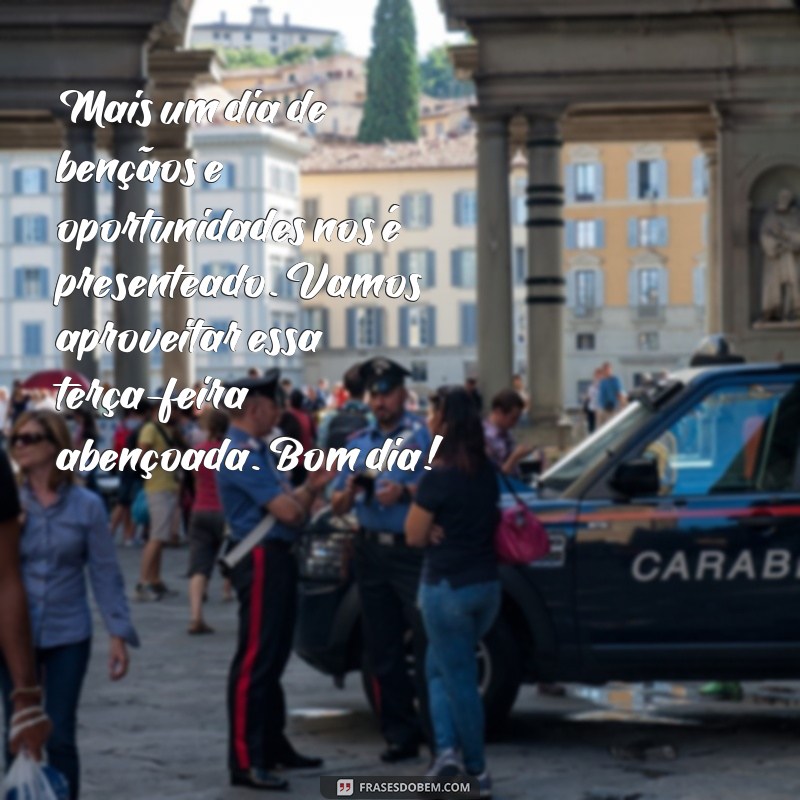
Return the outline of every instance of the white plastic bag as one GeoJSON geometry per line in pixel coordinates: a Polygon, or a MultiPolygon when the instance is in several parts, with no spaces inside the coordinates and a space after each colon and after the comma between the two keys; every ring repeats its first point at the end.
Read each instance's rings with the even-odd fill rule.
{"type": "Polygon", "coordinates": [[[48,780],[43,771],[42,766],[25,752],[21,752],[15,759],[2,784],[2,792],[0,796],[0,800],[58,800],[48,780]]]}

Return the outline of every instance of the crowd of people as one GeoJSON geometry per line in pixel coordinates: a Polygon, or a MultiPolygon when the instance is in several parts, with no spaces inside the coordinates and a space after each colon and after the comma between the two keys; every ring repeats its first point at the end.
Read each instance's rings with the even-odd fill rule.
{"type": "Polygon", "coordinates": [[[121,544],[144,539],[135,601],[161,601],[178,594],[161,579],[162,548],[184,538],[189,544],[189,635],[214,633],[203,617],[203,604],[219,556],[229,554],[224,589],[238,600],[239,634],[228,680],[229,767],[231,784],[269,790],[289,786],[282,770],[322,766],[322,759],[298,753],[285,735],[286,703],[280,680],[291,651],[297,595],[296,542],[312,511],[329,502],[335,514],[354,513],[358,523],[352,562],[362,605],[364,640],[375,702],[386,746],[380,757],[388,764],[414,758],[426,742],[432,754],[428,776],[467,774],[477,779],[483,798],[491,795],[491,781],[484,755],[484,721],[473,652],[497,615],[501,595],[492,541],[499,514],[498,474],[519,475],[522,462],[534,455],[534,447],[515,443],[511,432],[529,408],[518,384],[492,397],[485,418],[476,382],[438,389],[427,401],[427,421],[405,385],[409,372],[389,359],[375,358],[353,366],[332,390],[324,382],[302,391],[273,370],[228,384],[249,390],[242,407],[224,413],[209,406],[196,416],[175,409],[166,423],[147,402],[119,417],[111,446],[156,450],[218,447],[224,440],[249,453],[246,470],[201,468],[187,475],[158,466],[147,480],[130,467],[120,472],[117,499],[110,516],[91,479],[58,469],[56,454],[98,435],[81,413],[18,407],[7,444],[18,474],[13,481],[7,461],[0,459],[0,527],[7,528],[0,548],[15,555],[0,571],[0,682],[4,691],[9,747],[40,751],[46,737],[49,762],[67,776],[72,799],[79,797],[79,765],[75,731],[78,703],[93,640],[87,590],[89,583],[109,637],[109,675],[117,681],[128,671],[128,649],[139,645],[116,556],[114,532],[119,531],[121,544]],[[269,445],[279,435],[295,437],[304,446],[358,448],[361,454],[355,464],[335,474],[324,471],[280,473],[269,445]],[[435,435],[444,436],[430,471],[393,468],[377,473],[366,468],[366,453],[392,439],[397,447],[427,452],[435,435]],[[419,667],[411,680],[404,657],[409,629],[419,667]]]}

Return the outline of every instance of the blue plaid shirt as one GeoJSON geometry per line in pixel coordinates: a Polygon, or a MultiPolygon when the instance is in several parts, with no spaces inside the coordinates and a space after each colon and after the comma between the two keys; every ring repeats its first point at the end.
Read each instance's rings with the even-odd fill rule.
{"type": "Polygon", "coordinates": [[[85,577],[87,569],[95,601],[109,634],[121,638],[136,647],[140,642],[133,626],[107,513],[103,501],[97,494],[80,486],[62,486],[53,505],[44,508],[29,487],[22,486],[21,498],[25,519],[20,546],[22,573],[27,595],[35,647],[48,648],[81,642],[92,635],[92,624],[85,577]]]}

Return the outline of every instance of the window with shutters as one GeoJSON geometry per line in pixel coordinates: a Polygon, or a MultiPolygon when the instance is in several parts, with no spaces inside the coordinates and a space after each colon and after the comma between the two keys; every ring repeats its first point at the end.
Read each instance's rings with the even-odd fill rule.
{"type": "Polygon", "coordinates": [[[352,277],[358,275],[378,275],[382,273],[381,259],[381,255],[378,253],[360,251],[348,254],[346,258],[346,274],[352,277]]]}
{"type": "Polygon", "coordinates": [[[210,162],[206,162],[202,166],[200,173],[200,183],[202,188],[208,190],[223,190],[235,188],[236,166],[232,163],[224,163],[223,167],[216,180],[212,182],[207,182],[204,177],[206,168],[210,162]]]}
{"type": "Polygon", "coordinates": [[[46,172],[43,168],[35,167],[23,167],[14,170],[13,179],[13,186],[15,194],[28,195],[34,195],[46,193],[46,172]]]}
{"type": "Polygon", "coordinates": [[[579,351],[591,351],[595,350],[595,345],[596,341],[594,333],[583,332],[583,333],[576,333],[576,349],[579,351]]]}
{"type": "Polygon", "coordinates": [[[629,237],[629,246],[636,247],[663,247],[668,245],[668,222],[666,217],[641,217],[630,220],[629,237]]]}
{"type": "Polygon", "coordinates": [[[288,299],[293,297],[293,289],[295,285],[287,276],[287,268],[283,259],[279,256],[271,256],[270,261],[271,291],[275,293],[279,299],[288,299]]]}
{"type": "Polygon", "coordinates": [[[319,346],[322,350],[328,346],[327,342],[329,326],[329,316],[328,309],[322,308],[304,308],[301,313],[301,327],[308,330],[321,331],[323,335],[319,346]]]}
{"type": "Polygon", "coordinates": [[[460,341],[463,346],[475,346],[477,342],[477,307],[475,303],[462,303],[460,307],[460,341]]]}
{"type": "Polygon", "coordinates": [[[208,262],[202,265],[201,272],[203,277],[213,276],[222,277],[227,277],[236,274],[238,268],[236,262],[208,262]]]}
{"type": "Polygon", "coordinates": [[[308,221],[312,229],[316,220],[319,216],[319,198],[304,198],[302,202],[303,218],[308,221]]]}
{"type": "Polygon", "coordinates": [[[565,230],[565,245],[568,250],[581,249],[599,249],[605,247],[605,220],[593,219],[580,219],[578,220],[567,220],[565,230]]]}
{"type": "Polygon", "coordinates": [[[411,375],[411,381],[418,383],[427,383],[428,379],[428,367],[427,362],[421,361],[412,361],[410,365],[411,375]]]}
{"type": "Polygon", "coordinates": [[[298,183],[297,175],[296,171],[290,168],[284,169],[284,189],[286,193],[293,195],[297,193],[298,183]]]}
{"type": "Polygon", "coordinates": [[[660,312],[662,293],[662,282],[663,270],[658,268],[645,268],[637,270],[637,290],[636,305],[640,316],[655,316],[660,312]]]}
{"type": "Polygon", "coordinates": [[[701,154],[694,157],[692,163],[692,175],[693,197],[704,197],[708,196],[709,190],[709,184],[707,162],[705,155],[701,154]]]}
{"type": "Polygon", "coordinates": [[[22,328],[22,353],[23,357],[30,358],[41,357],[43,354],[43,325],[40,323],[23,323],[22,328]]]}
{"type": "Polygon", "coordinates": [[[658,351],[660,346],[659,339],[659,331],[643,331],[638,334],[637,339],[638,350],[642,352],[653,352],[658,351]]]}
{"type": "Polygon", "coordinates": [[[462,227],[468,227],[475,226],[477,219],[477,203],[476,192],[473,190],[462,190],[454,194],[454,225],[462,227]]]}
{"type": "Polygon", "coordinates": [[[48,219],[45,215],[26,214],[14,217],[14,244],[27,244],[46,243],[48,234],[48,219]]]}
{"type": "Polygon", "coordinates": [[[432,198],[430,194],[425,192],[416,192],[403,195],[401,203],[402,217],[402,223],[405,228],[410,229],[423,229],[429,227],[432,223],[432,198]]]}
{"type": "Polygon", "coordinates": [[[597,225],[595,220],[576,220],[576,243],[578,249],[591,249],[597,247],[597,225]]]}
{"type": "Polygon", "coordinates": [[[413,274],[417,274],[421,276],[420,287],[424,289],[434,288],[435,284],[435,252],[431,250],[425,250],[421,249],[401,252],[399,255],[399,274],[407,278],[413,274]]]}
{"type": "Polygon", "coordinates": [[[282,172],[277,165],[272,165],[270,168],[270,186],[274,191],[278,192],[283,190],[282,179],[282,172]]]}
{"type": "Polygon", "coordinates": [[[15,298],[31,300],[47,299],[49,294],[48,279],[48,272],[47,268],[38,266],[30,267],[26,266],[15,269],[14,275],[15,289],[15,298]]]}
{"type": "Polygon", "coordinates": [[[598,188],[599,164],[595,163],[580,163],[575,165],[575,184],[574,197],[577,202],[594,202],[598,197],[598,188]]]}
{"type": "Polygon", "coordinates": [[[413,348],[430,347],[435,345],[435,309],[430,306],[421,306],[415,305],[401,308],[400,318],[401,330],[400,340],[402,345],[413,348]]]}
{"type": "Polygon", "coordinates": [[[463,248],[452,251],[452,286],[460,288],[476,288],[477,276],[477,258],[475,248],[463,248]]]}
{"type": "Polygon", "coordinates": [[[351,196],[348,201],[348,216],[352,219],[360,221],[367,218],[375,219],[377,215],[377,197],[370,194],[362,194],[351,196]]]}
{"type": "MultiPolygon", "coordinates": [[[[215,358],[226,357],[230,357],[232,352],[229,344],[220,344],[216,351],[213,350],[209,351],[209,356],[215,358]]],[[[208,326],[217,331],[226,332],[230,324],[230,321],[220,318],[218,319],[212,319],[207,322],[208,326]]]]}
{"type": "MultiPolygon", "coordinates": [[[[222,220],[224,218],[226,209],[211,209],[209,213],[205,216],[210,222],[222,220]]],[[[219,226],[221,235],[227,228],[227,224],[219,226]]],[[[210,243],[217,241],[212,239],[205,239],[210,243]]],[[[212,231],[216,231],[217,226],[212,227],[212,231]]]]}
{"type": "Polygon", "coordinates": [[[634,199],[663,199],[666,195],[666,162],[662,159],[650,159],[648,160],[640,160],[633,162],[634,182],[634,199]]]}
{"type": "Polygon", "coordinates": [[[595,270],[576,270],[574,275],[575,287],[575,301],[574,312],[577,317],[588,317],[594,314],[598,304],[598,294],[597,290],[598,286],[597,273],[595,270]]]}
{"type": "Polygon", "coordinates": [[[355,310],[355,346],[359,348],[366,348],[380,346],[382,337],[380,332],[381,316],[380,309],[370,308],[359,308],[355,310]]]}

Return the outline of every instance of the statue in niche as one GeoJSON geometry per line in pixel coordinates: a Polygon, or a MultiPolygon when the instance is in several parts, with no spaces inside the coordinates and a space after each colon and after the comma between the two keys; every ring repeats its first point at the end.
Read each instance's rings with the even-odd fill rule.
{"type": "Polygon", "coordinates": [[[766,214],[762,222],[759,235],[763,256],[762,291],[762,319],[766,321],[792,321],[800,319],[800,212],[793,194],[789,189],[781,189],[778,194],[775,204],[766,214]]]}

